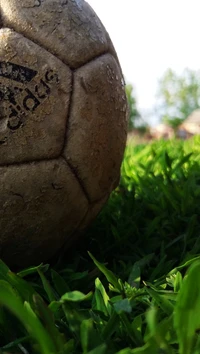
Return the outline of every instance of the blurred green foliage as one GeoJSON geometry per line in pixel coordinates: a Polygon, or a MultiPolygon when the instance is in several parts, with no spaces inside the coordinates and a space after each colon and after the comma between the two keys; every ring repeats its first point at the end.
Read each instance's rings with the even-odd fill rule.
{"type": "Polygon", "coordinates": [[[158,101],[156,107],[156,112],[160,117],[162,121],[170,125],[175,128],[179,125],[196,109],[200,108],[200,71],[196,71],[186,68],[181,74],[177,74],[176,72],[171,69],[167,70],[159,81],[158,86],[158,91],[157,95],[158,101]]]}
{"type": "Polygon", "coordinates": [[[136,128],[142,131],[144,130],[145,132],[146,124],[142,119],[141,115],[138,110],[137,105],[136,94],[132,85],[131,84],[127,84],[126,87],[126,93],[128,102],[129,110],[129,116],[128,127],[128,131],[131,131],[136,128]]]}

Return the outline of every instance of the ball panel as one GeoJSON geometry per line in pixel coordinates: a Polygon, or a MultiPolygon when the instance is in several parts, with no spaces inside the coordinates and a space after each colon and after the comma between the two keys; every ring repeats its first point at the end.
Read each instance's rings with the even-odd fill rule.
{"type": "Polygon", "coordinates": [[[66,123],[68,114],[71,92],[72,75],[71,70],[58,59],[43,49],[19,34],[8,29],[0,29],[1,44],[0,49],[0,165],[26,161],[31,161],[39,159],[52,158],[59,156],[64,144],[66,123]]]}
{"type": "Polygon", "coordinates": [[[89,195],[92,202],[99,200],[106,196],[118,183],[120,168],[126,141],[127,121],[127,104],[121,71],[116,61],[110,54],[106,54],[77,70],[74,75],[74,85],[71,111],[68,123],[66,146],[64,150],[64,156],[75,169],[77,174],[82,181],[89,195]]]}
{"type": "Polygon", "coordinates": [[[47,49],[73,68],[80,66],[97,56],[107,51],[108,47],[105,29],[93,10],[84,0],[70,0],[66,1],[62,0],[44,0],[40,1],[30,0],[1,0],[1,15],[4,27],[9,27],[20,33],[47,49]]]}
{"type": "Polygon", "coordinates": [[[78,225],[84,217],[88,209],[88,203],[76,179],[68,167],[63,158],[46,162],[39,162],[18,166],[0,167],[0,230],[3,230],[0,236],[0,257],[11,265],[18,266],[26,266],[27,264],[44,262],[52,256],[64,243],[78,225]]]}

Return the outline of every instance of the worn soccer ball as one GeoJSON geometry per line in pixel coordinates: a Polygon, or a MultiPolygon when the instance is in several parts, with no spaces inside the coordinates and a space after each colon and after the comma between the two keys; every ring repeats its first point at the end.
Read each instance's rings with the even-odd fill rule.
{"type": "Polygon", "coordinates": [[[0,257],[10,265],[19,267],[46,261],[65,245],[65,247],[96,217],[112,191],[118,184],[121,164],[125,147],[127,122],[127,104],[122,73],[116,53],[108,34],[92,8],[83,0],[0,0],[0,7],[0,257]]]}

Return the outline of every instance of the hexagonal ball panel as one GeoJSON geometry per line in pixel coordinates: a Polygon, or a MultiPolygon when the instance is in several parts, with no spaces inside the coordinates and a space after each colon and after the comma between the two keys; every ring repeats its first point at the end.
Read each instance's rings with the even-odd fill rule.
{"type": "Polygon", "coordinates": [[[121,162],[123,157],[124,149],[126,141],[127,121],[127,103],[125,93],[123,80],[120,67],[112,55],[106,54],[78,69],[74,75],[74,82],[71,111],[68,124],[67,133],[66,146],[64,150],[64,156],[76,174],[82,182],[91,202],[99,200],[103,198],[111,192],[118,182],[121,162]]]}
{"type": "Polygon", "coordinates": [[[20,33],[52,52],[67,64],[74,68],[83,64],[108,50],[108,46],[105,28],[90,6],[84,0],[1,0],[0,5],[1,19],[4,27],[9,27],[20,33]]]}
{"type": "Polygon", "coordinates": [[[71,86],[72,74],[69,68],[54,56],[24,37],[17,33],[8,29],[0,29],[0,36],[1,43],[0,50],[0,165],[5,164],[49,158],[53,158],[59,155],[63,147],[65,136],[65,131],[71,94],[71,86]]]}
{"type": "Polygon", "coordinates": [[[84,218],[88,210],[88,203],[86,198],[76,179],[67,165],[63,158],[55,160],[37,162],[18,166],[14,165],[7,167],[0,167],[0,230],[3,230],[0,239],[0,258],[14,266],[25,266],[28,264],[37,264],[50,258],[56,251],[60,249],[84,218]]]}

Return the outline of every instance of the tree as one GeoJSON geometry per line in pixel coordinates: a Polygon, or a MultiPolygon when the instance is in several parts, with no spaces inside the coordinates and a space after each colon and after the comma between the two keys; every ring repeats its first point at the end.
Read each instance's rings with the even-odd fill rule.
{"type": "Polygon", "coordinates": [[[135,97],[135,93],[132,85],[131,84],[127,84],[129,85],[126,85],[126,92],[129,108],[129,117],[128,130],[130,131],[134,129],[135,128],[140,128],[145,126],[145,124],[142,120],[141,116],[137,108],[136,98],[135,97]]]}
{"type": "Polygon", "coordinates": [[[187,68],[180,75],[171,69],[168,69],[160,80],[159,83],[157,96],[158,100],[157,111],[162,121],[167,123],[175,128],[180,124],[196,109],[200,107],[200,71],[194,71],[187,68]]]}

